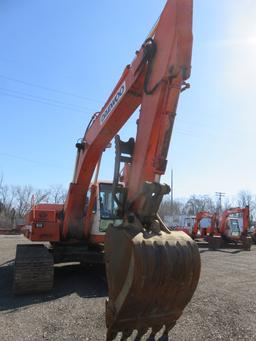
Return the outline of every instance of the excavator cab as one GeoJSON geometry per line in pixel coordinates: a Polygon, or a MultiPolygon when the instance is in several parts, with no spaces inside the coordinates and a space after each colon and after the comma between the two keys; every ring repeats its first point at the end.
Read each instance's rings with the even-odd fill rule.
{"type": "MultiPolygon", "coordinates": [[[[100,239],[103,244],[105,238],[105,234],[108,227],[111,223],[113,226],[120,225],[123,221],[122,213],[119,209],[117,204],[113,197],[113,184],[110,182],[98,182],[96,192],[96,198],[93,210],[93,218],[91,238],[91,242],[99,243],[100,239]]],[[[124,199],[123,184],[118,184],[116,191],[116,197],[122,202],[124,199]]],[[[86,201],[89,202],[89,197],[86,201]]]]}

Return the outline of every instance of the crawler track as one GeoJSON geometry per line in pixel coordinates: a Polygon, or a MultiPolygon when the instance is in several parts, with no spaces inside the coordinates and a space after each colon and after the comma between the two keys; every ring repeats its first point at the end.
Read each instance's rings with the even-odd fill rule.
{"type": "Polygon", "coordinates": [[[17,245],[16,254],[14,276],[14,294],[17,295],[23,294],[45,292],[51,290],[53,285],[54,265],[52,256],[44,245],[40,244],[33,245],[29,244],[28,245],[17,245]]]}

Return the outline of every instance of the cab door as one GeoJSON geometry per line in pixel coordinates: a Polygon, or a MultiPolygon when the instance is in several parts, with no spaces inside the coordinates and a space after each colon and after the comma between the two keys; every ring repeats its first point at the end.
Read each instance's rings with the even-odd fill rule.
{"type": "MultiPolygon", "coordinates": [[[[112,190],[112,183],[99,183],[97,190],[97,197],[95,205],[95,209],[93,213],[93,221],[91,233],[93,235],[104,236],[109,224],[119,225],[123,222],[123,218],[120,214],[120,210],[116,203],[113,199],[112,190]]],[[[120,201],[122,201],[123,191],[122,193],[123,186],[119,184],[120,188],[120,192],[117,192],[117,196],[120,201]]]]}

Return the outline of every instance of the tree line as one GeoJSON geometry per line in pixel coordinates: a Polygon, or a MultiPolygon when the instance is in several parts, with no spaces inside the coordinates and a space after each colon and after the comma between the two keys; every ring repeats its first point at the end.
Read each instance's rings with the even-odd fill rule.
{"type": "MultiPolygon", "coordinates": [[[[5,184],[2,176],[0,179],[0,227],[12,227],[24,218],[34,204],[45,203],[64,203],[67,192],[65,188],[61,185],[53,185],[46,189],[38,189],[34,188],[30,185],[20,186],[9,186],[5,184]]],[[[170,196],[167,196],[163,201],[160,207],[159,212],[160,216],[164,219],[164,217],[186,215],[186,216],[195,215],[200,211],[219,212],[220,209],[218,200],[213,200],[210,196],[202,195],[192,195],[187,199],[175,199],[172,204],[170,196]]],[[[256,219],[256,197],[248,191],[240,191],[233,200],[227,198],[223,201],[221,209],[224,210],[233,207],[244,207],[249,204],[250,208],[251,222],[256,219]]]]}
{"type": "Polygon", "coordinates": [[[183,215],[188,216],[192,216],[196,215],[199,211],[207,211],[212,213],[216,212],[217,213],[233,207],[240,207],[242,208],[249,205],[250,209],[250,220],[252,224],[256,217],[256,196],[246,190],[242,190],[232,199],[228,198],[228,197],[224,199],[220,208],[220,200],[213,200],[210,196],[204,195],[192,195],[187,199],[175,199],[172,204],[170,196],[164,199],[159,210],[159,214],[163,219],[169,216],[179,216],[183,215]]]}
{"type": "Polygon", "coordinates": [[[0,178],[0,228],[7,227],[12,228],[18,223],[22,223],[25,216],[29,211],[34,204],[45,203],[64,203],[66,196],[66,190],[63,186],[59,185],[53,185],[46,189],[37,189],[30,185],[18,186],[9,186],[4,183],[3,175],[0,178]]]}

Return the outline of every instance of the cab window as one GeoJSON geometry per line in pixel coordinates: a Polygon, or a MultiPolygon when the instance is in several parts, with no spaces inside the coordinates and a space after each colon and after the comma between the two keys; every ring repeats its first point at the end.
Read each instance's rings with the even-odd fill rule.
{"type": "MultiPolygon", "coordinates": [[[[113,199],[112,190],[112,184],[100,184],[99,189],[100,214],[102,220],[103,219],[113,220],[122,218],[120,214],[120,211],[117,204],[113,199]]],[[[123,186],[119,185],[120,191],[117,191],[117,197],[120,202],[122,202],[123,197],[123,193],[121,191],[122,187],[123,186]]]]}
{"type": "Polygon", "coordinates": [[[240,231],[239,224],[237,220],[231,220],[229,223],[230,228],[232,233],[239,233],[240,231]]]}

